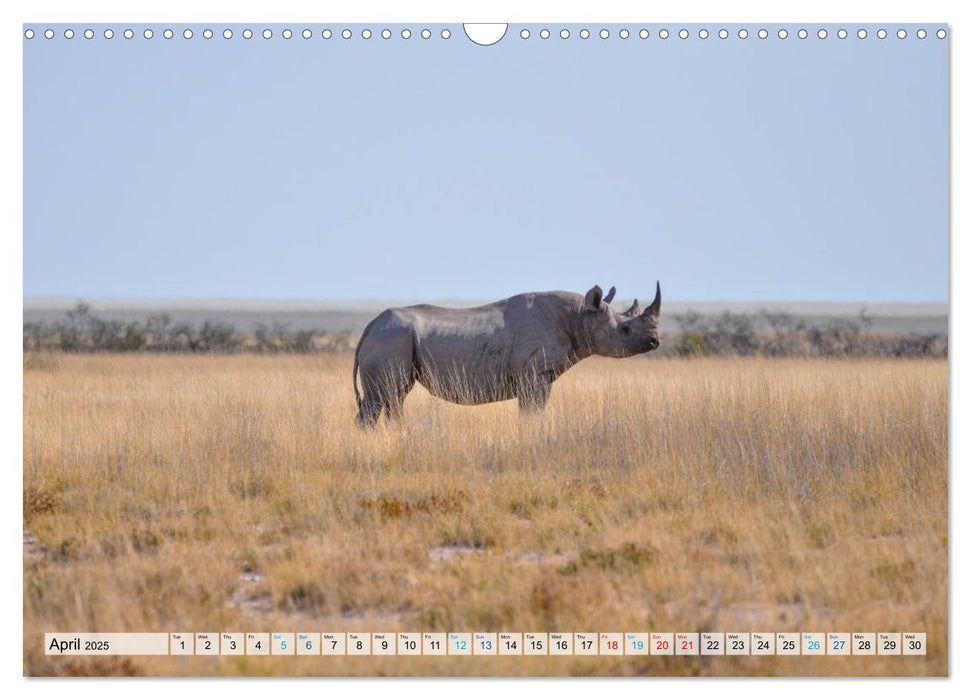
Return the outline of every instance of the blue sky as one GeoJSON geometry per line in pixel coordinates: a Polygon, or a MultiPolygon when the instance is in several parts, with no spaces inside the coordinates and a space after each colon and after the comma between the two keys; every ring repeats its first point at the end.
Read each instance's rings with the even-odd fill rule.
{"type": "Polygon", "coordinates": [[[24,294],[81,297],[498,298],[529,290],[618,285],[619,297],[648,296],[660,278],[667,299],[867,302],[947,301],[947,39],[538,38],[541,25],[512,25],[500,44],[475,46],[455,24],[448,40],[243,37],[24,39],[24,294]]]}

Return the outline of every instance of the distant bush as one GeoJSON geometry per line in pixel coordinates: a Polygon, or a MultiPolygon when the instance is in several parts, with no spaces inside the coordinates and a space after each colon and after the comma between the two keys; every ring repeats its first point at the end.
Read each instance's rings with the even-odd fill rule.
{"type": "Polygon", "coordinates": [[[711,350],[704,335],[696,332],[685,332],[680,334],[677,344],[676,349],[677,354],[683,356],[707,356],[711,354],[711,350]]]}
{"type": "Polygon", "coordinates": [[[93,315],[89,306],[80,302],[75,308],[67,312],[65,320],[50,326],[39,323],[24,323],[24,349],[59,349],[66,352],[75,352],[87,350],[105,352],[127,352],[141,350],[147,343],[145,331],[136,323],[125,323],[118,321],[106,321],[93,315]]]}
{"type": "Polygon", "coordinates": [[[271,329],[261,324],[252,336],[237,331],[233,325],[215,320],[207,320],[198,326],[184,321],[176,322],[166,313],[152,315],[143,323],[104,320],[93,314],[89,305],[82,302],[66,313],[64,320],[49,324],[31,322],[23,325],[23,347],[25,351],[54,350],[71,353],[82,352],[139,352],[228,353],[243,352],[274,353],[278,352],[293,353],[339,352],[353,349],[356,336],[346,333],[330,333],[307,330],[290,331],[286,324],[275,324],[271,329]]]}
{"type": "Polygon", "coordinates": [[[299,353],[308,353],[314,351],[315,333],[307,330],[289,331],[289,324],[275,323],[270,327],[265,324],[259,323],[254,335],[258,352],[274,353],[278,352],[299,353]]]}
{"type": "Polygon", "coordinates": [[[718,316],[706,317],[694,312],[675,317],[680,329],[673,342],[662,342],[660,354],[690,357],[697,356],[823,357],[948,357],[948,334],[895,334],[871,332],[872,318],[863,311],[854,319],[840,319],[821,327],[807,328],[804,322],[786,312],[763,310],[755,314],[724,313],[718,316]]]}

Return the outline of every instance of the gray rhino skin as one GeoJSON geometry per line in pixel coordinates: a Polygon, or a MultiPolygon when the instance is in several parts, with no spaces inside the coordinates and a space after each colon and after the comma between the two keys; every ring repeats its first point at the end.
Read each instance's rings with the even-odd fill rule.
{"type": "Polygon", "coordinates": [[[552,382],[578,362],[590,356],[627,357],[657,349],[659,345],[657,330],[661,301],[659,282],[653,303],[641,312],[637,300],[626,312],[617,312],[609,306],[615,291],[613,287],[605,298],[597,285],[584,295],[562,291],[525,293],[479,307],[457,309],[423,305],[386,309],[367,325],[356,348],[352,378],[358,405],[358,423],[366,427],[373,426],[384,409],[389,419],[400,416],[403,401],[417,380],[434,396],[459,404],[472,405],[517,398],[522,412],[541,411],[549,398],[552,382]],[[358,391],[358,373],[364,394],[358,391]]]}

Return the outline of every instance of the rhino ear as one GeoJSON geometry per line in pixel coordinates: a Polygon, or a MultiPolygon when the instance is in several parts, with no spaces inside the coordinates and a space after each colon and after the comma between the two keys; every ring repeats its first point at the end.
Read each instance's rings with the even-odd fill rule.
{"type": "Polygon", "coordinates": [[[601,289],[597,284],[586,293],[584,304],[586,310],[595,311],[599,310],[603,296],[601,289]]]}
{"type": "Polygon", "coordinates": [[[603,298],[603,302],[607,304],[611,303],[614,297],[616,292],[616,287],[612,286],[605,297],[603,298]]]}

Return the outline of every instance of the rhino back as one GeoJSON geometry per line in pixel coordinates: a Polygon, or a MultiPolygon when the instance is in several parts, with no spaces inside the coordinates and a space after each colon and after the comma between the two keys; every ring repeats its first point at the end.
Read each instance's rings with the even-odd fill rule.
{"type": "Polygon", "coordinates": [[[459,309],[422,305],[391,310],[397,323],[407,323],[414,331],[417,344],[417,354],[423,373],[433,372],[441,380],[445,374],[457,373],[478,385],[508,380],[510,376],[534,369],[541,371],[562,371],[561,366],[568,362],[573,350],[570,329],[564,327],[573,299],[562,299],[556,292],[524,294],[483,306],[459,309]]]}

